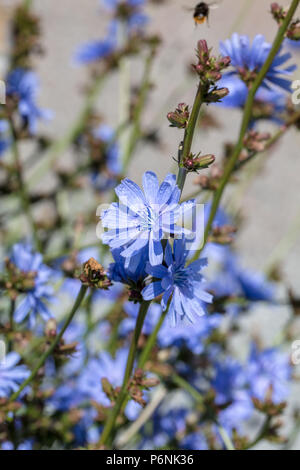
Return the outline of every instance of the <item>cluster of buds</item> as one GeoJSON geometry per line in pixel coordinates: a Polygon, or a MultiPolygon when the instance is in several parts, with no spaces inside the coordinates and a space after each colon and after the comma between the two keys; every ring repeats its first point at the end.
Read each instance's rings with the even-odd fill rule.
{"type": "Polygon", "coordinates": [[[215,161],[215,156],[211,154],[200,156],[200,153],[196,155],[192,154],[191,154],[180,164],[189,172],[197,172],[200,170],[206,169],[210,167],[215,161]]]}
{"type": "Polygon", "coordinates": [[[231,60],[229,56],[217,58],[211,55],[211,49],[209,49],[206,40],[199,40],[197,46],[197,50],[198,64],[192,66],[199,76],[203,83],[212,83],[216,82],[222,78],[222,71],[230,65],[231,60]]]}
{"type": "Polygon", "coordinates": [[[266,148],[266,143],[270,138],[271,137],[270,133],[260,133],[256,131],[252,130],[251,129],[246,135],[244,139],[244,147],[248,150],[254,152],[263,152],[266,148]]]}
{"type": "Polygon", "coordinates": [[[17,297],[18,293],[23,293],[27,292],[31,290],[35,287],[35,280],[37,273],[33,271],[24,272],[19,269],[8,259],[5,260],[6,268],[6,273],[5,277],[1,280],[1,284],[7,291],[10,296],[14,301],[17,297]]]}
{"type": "Polygon", "coordinates": [[[290,40],[299,41],[300,39],[300,21],[298,18],[296,21],[292,22],[287,32],[287,36],[290,40]]]}
{"type": "Polygon", "coordinates": [[[102,389],[105,394],[110,401],[113,406],[115,403],[120,392],[120,387],[113,387],[112,385],[107,378],[103,378],[101,379],[102,389]]]}
{"type": "MultiPolygon", "coordinates": [[[[286,17],[287,13],[287,11],[277,3],[275,2],[271,4],[271,13],[273,17],[278,24],[280,26],[286,17]]],[[[298,19],[297,19],[291,23],[286,33],[286,34],[289,39],[297,41],[300,40],[300,20],[298,19]]]]}
{"type": "Polygon", "coordinates": [[[282,7],[276,2],[275,2],[271,4],[271,14],[278,24],[281,24],[284,20],[286,16],[287,13],[285,9],[282,7]]]}
{"type": "Polygon", "coordinates": [[[31,62],[29,62],[31,54],[42,54],[43,50],[40,44],[40,37],[41,33],[40,28],[40,21],[38,17],[32,14],[30,10],[24,6],[19,6],[15,11],[12,26],[13,48],[12,55],[13,67],[29,67],[31,62]]]}
{"type": "Polygon", "coordinates": [[[97,262],[94,258],[90,258],[83,266],[83,270],[79,278],[81,280],[82,284],[88,287],[100,289],[108,289],[112,284],[110,280],[108,279],[107,274],[102,265],[97,262]]]}
{"type": "Polygon", "coordinates": [[[180,103],[177,107],[174,112],[169,112],[167,115],[167,119],[168,119],[170,123],[170,127],[176,127],[181,129],[185,129],[187,126],[189,119],[190,114],[189,111],[189,106],[184,103],[180,103]]]}
{"type": "Polygon", "coordinates": [[[237,229],[235,226],[229,225],[224,225],[220,227],[214,227],[210,236],[209,237],[209,241],[213,243],[217,243],[223,245],[231,244],[232,243],[234,239],[233,235],[236,233],[237,229]]]}
{"type": "Polygon", "coordinates": [[[220,181],[223,175],[223,170],[216,164],[212,166],[211,170],[210,175],[200,175],[194,180],[194,184],[199,185],[200,185],[203,190],[210,190],[215,191],[218,187],[220,183],[220,181]]]}
{"type": "Polygon", "coordinates": [[[147,378],[143,370],[141,369],[137,369],[130,383],[129,388],[129,393],[132,399],[144,407],[146,403],[143,397],[143,389],[149,389],[159,384],[159,380],[155,378],[147,378]]]}

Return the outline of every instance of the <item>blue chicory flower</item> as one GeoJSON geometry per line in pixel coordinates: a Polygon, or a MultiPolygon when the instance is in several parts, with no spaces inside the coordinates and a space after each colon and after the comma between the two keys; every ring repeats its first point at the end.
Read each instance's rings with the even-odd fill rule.
{"type": "MultiPolygon", "coordinates": [[[[78,381],[78,391],[86,397],[86,399],[91,399],[105,406],[109,406],[110,402],[102,388],[101,379],[106,377],[114,387],[122,386],[122,383],[128,355],[128,349],[123,348],[118,350],[114,358],[106,351],[101,352],[99,356],[90,359],[78,381]]],[[[125,410],[126,416],[130,419],[135,420],[141,408],[139,404],[131,400],[130,400],[125,410]]]]}
{"type": "Polygon", "coordinates": [[[110,189],[115,186],[116,182],[116,178],[121,172],[120,149],[118,144],[115,140],[114,132],[109,126],[105,125],[100,125],[94,132],[94,137],[99,140],[99,144],[103,150],[103,159],[105,163],[105,171],[94,171],[91,176],[91,179],[95,188],[99,191],[104,191],[110,189]]]}
{"type": "Polygon", "coordinates": [[[181,237],[189,231],[175,224],[185,213],[196,205],[194,200],[179,204],[181,192],[176,184],[176,175],[168,175],[160,186],[157,177],[154,172],[146,172],[143,177],[144,194],[137,184],[127,178],[122,181],[115,191],[121,203],[114,203],[101,214],[102,225],[109,230],[102,235],[102,241],[113,249],[122,247],[121,256],[128,258],[142,252],[143,248],[148,247],[149,260],[152,266],[161,264],[163,260],[163,249],[161,241],[166,235],[174,234],[181,237]]]}
{"type": "MultiPolygon", "coordinates": [[[[259,72],[266,60],[270,52],[272,45],[266,42],[263,35],[256,35],[251,46],[251,44],[248,36],[244,36],[234,33],[230,39],[220,43],[220,51],[223,56],[230,56],[231,60],[231,66],[235,69],[223,76],[232,75],[241,79],[242,72],[259,72]]],[[[268,89],[275,86],[289,92],[291,89],[291,81],[282,77],[282,75],[289,75],[296,69],[295,65],[286,66],[286,62],[291,58],[291,54],[287,52],[282,54],[280,50],[276,56],[264,79],[262,86],[268,89]]]]}
{"type": "Polygon", "coordinates": [[[108,35],[103,39],[89,41],[79,47],[75,54],[75,63],[81,65],[86,65],[91,63],[105,58],[110,56],[114,52],[117,47],[117,22],[112,21],[109,27],[108,35]]]}
{"type": "Polygon", "coordinates": [[[144,300],[150,300],[163,294],[161,304],[164,310],[166,310],[171,297],[168,314],[173,327],[180,321],[187,323],[195,323],[198,317],[206,314],[205,303],[212,303],[212,296],[203,289],[203,277],[200,273],[201,269],[207,265],[207,259],[199,259],[186,266],[188,252],[185,247],[185,239],[176,239],[174,242],[174,255],[168,242],[165,250],[165,265],[152,266],[148,263],[146,271],[157,280],[151,283],[143,289],[142,293],[144,300]]]}
{"type": "Polygon", "coordinates": [[[246,369],[247,379],[250,386],[251,395],[264,402],[270,392],[273,403],[278,404],[286,400],[289,394],[289,381],[291,378],[291,367],[288,355],[281,352],[276,348],[271,348],[259,351],[256,345],[252,344],[248,363],[246,369]]]}
{"type": "Polygon", "coordinates": [[[30,372],[28,368],[24,365],[18,365],[20,359],[20,355],[15,352],[11,352],[6,355],[4,363],[0,363],[0,397],[9,398],[10,394],[17,391],[20,384],[29,376],[30,372]]]}
{"type": "Polygon", "coordinates": [[[49,279],[51,278],[52,272],[43,262],[41,254],[32,252],[32,247],[28,244],[17,243],[13,247],[10,260],[22,273],[26,273],[30,272],[35,274],[34,281],[34,287],[30,289],[25,293],[25,297],[18,306],[15,311],[14,316],[15,321],[18,323],[22,322],[29,315],[29,327],[33,328],[39,313],[45,322],[46,321],[53,316],[44,302],[48,302],[53,300],[53,288],[48,285],[49,279]]]}
{"type": "Polygon", "coordinates": [[[52,113],[48,110],[40,109],[36,103],[36,99],[39,86],[39,82],[36,73],[31,70],[29,70],[22,68],[16,68],[7,76],[7,89],[6,91],[8,96],[15,96],[18,100],[18,111],[23,120],[25,125],[28,125],[29,132],[32,134],[36,133],[38,119],[51,119],[52,113]]]}

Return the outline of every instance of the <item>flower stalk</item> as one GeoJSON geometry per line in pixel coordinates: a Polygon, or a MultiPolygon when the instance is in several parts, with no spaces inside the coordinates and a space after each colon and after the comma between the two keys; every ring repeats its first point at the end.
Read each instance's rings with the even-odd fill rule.
{"type": "Polygon", "coordinates": [[[293,0],[281,27],[279,29],[274,41],[268,57],[257,76],[249,91],[245,107],[242,121],[238,140],[233,152],[225,168],[223,176],[217,189],[214,194],[209,219],[205,228],[204,239],[204,245],[195,254],[192,261],[198,259],[199,256],[208,239],[209,234],[225,189],[229,181],[243,147],[243,142],[252,117],[252,110],[256,93],[261,85],[279,50],[285,37],[286,32],[297,8],[300,0],[293,0]]]}
{"type": "Polygon", "coordinates": [[[19,396],[24,389],[29,385],[36,376],[41,368],[60,342],[66,330],[72,321],[84,298],[88,287],[82,285],[74,304],[67,318],[65,323],[60,332],[56,337],[49,348],[45,352],[40,359],[28,378],[24,381],[20,387],[15,393],[11,395],[9,401],[12,402],[16,401],[19,396]]]}

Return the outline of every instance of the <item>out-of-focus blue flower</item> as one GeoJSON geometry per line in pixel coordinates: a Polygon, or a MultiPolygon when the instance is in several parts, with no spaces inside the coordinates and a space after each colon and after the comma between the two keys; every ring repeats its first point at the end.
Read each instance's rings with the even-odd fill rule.
{"type": "MultiPolygon", "coordinates": [[[[234,33],[230,39],[220,43],[220,51],[223,56],[230,56],[231,60],[231,65],[235,69],[227,74],[223,76],[234,75],[247,80],[249,74],[259,72],[266,60],[270,52],[272,45],[266,42],[263,35],[256,35],[251,46],[251,44],[248,36],[244,36],[234,33]]],[[[296,69],[296,65],[287,66],[286,63],[291,58],[291,54],[287,52],[282,54],[280,49],[267,73],[262,85],[266,88],[270,88],[270,86],[276,86],[289,92],[291,89],[291,81],[282,77],[282,75],[289,75],[296,69]]]]}
{"type": "Polygon", "coordinates": [[[94,137],[99,140],[100,145],[104,152],[103,159],[105,163],[106,171],[99,171],[92,173],[91,177],[93,184],[97,190],[104,191],[111,188],[115,185],[116,181],[116,177],[120,174],[121,170],[120,151],[118,143],[114,139],[114,131],[109,126],[105,125],[100,125],[94,132],[94,137]]]}
{"type": "Polygon", "coordinates": [[[233,429],[240,429],[242,424],[251,417],[254,408],[249,394],[246,390],[246,375],[242,367],[238,362],[228,356],[225,361],[215,363],[215,377],[212,382],[212,386],[216,393],[216,404],[222,406],[227,404],[229,405],[225,409],[220,411],[218,419],[220,424],[230,431],[233,429]]]}
{"type": "MultiPolygon", "coordinates": [[[[17,447],[17,450],[25,451],[26,450],[32,450],[33,446],[33,441],[32,439],[28,439],[24,441],[17,447]]],[[[13,443],[9,441],[6,441],[1,444],[1,450],[6,451],[10,451],[15,450],[14,445],[13,443]]]]}
{"type": "Polygon", "coordinates": [[[2,119],[0,121],[0,157],[10,145],[10,141],[7,136],[8,126],[8,122],[2,119]]]}
{"type": "Polygon", "coordinates": [[[109,56],[114,52],[117,46],[117,21],[112,21],[109,27],[108,35],[103,39],[90,41],[80,46],[75,54],[75,63],[82,65],[90,64],[91,63],[100,60],[109,56]]]}
{"type": "Polygon", "coordinates": [[[22,273],[34,273],[34,287],[30,289],[25,293],[25,297],[16,309],[14,314],[14,318],[17,323],[22,322],[29,314],[29,327],[33,328],[38,314],[46,321],[53,316],[52,315],[44,302],[53,300],[53,288],[48,285],[52,272],[42,261],[42,254],[32,252],[31,245],[19,243],[13,246],[12,252],[10,260],[22,273]]]}
{"type": "Polygon", "coordinates": [[[249,383],[251,394],[261,401],[265,401],[269,392],[272,400],[275,404],[285,401],[289,394],[289,381],[291,378],[291,368],[288,355],[281,352],[275,348],[271,348],[261,351],[258,350],[257,346],[253,343],[251,350],[249,360],[246,369],[247,379],[249,383]]]}
{"type": "Polygon", "coordinates": [[[188,201],[180,205],[180,191],[176,183],[175,175],[168,175],[160,186],[156,174],[152,172],[146,172],[143,177],[144,193],[136,183],[126,177],[115,191],[121,203],[112,203],[108,210],[102,212],[102,225],[109,230],[102,235],[103,244],[109,244],[111,249],[123,247],[121,255],[125,257],[131,257],[141,252],[147,245],[151,265],[155,266],[161,264],[163,260],[163,249],[161,241],[165,235],[175,234],[182,237],[187,230],[175,224],[187,211],[192,209],[195,204],[194,200],[188,201]]]}
{"type": "Polygon", "coordinates": [[[220,271],[209,284],[209,289],[218,297],[225,297],[230,296],[243,297],[250,301],[274,301],[275,292],[274,285],[266,279],[263,274],[248,269],[244,269],[240,264],[239,260],[235,254],[231,251],[229,247],[225,247],[221,253],[219,252],[220,271]]]}
{"type": "Polygon", "coordinates": [[[212,296],[203,289],[203,277],[200,273],[201,269],[207,265],[207,259],[199,259],[186,266],[188,252],[185,247],[185,239],[174,240],[174,256],[171,247],[168,242],[165,250],[165,265],[152,266],[148,263],[146,271],[156,279],[159,279],[144,288],[142,294],[145,300],[150,300],[163,294],[161,302],[164,311],[167,309],[168,303],[171,296],[168,314],[173,327],[180,321],[187,323],[195,323],[199,316],[205,315],[205,303],[212,303],[212,296]]]}
{"type": "Polygon", "coordinates": [[[15,352],[11,352],[7,354],[4,363],[0,363],[0,397],[9,398],[10,394],[16,392],[18,389],[20,384],[29,376],[30,372],[25,365],[17,365],[20,360],[20,355],[15,352]]]}
{"type": "Polygon", "coordinates": [[[101,0],[101,3],[110,11],[115,13],[116,17],[121,19],[123,22],[126,21],[129,29],[131,31],[141,30],[147,24],[149,19],[147,15],[143,12],[142,8],[146,2],[145,0],[101,0]],[[124,10],[126,10],[126,14],[124,14],[124,10]]]}
{"type": "MultiPolygon", "coordinates": [[[[105,351],[100,354],[99,357],[90,359],[78,382],[78,389],[87,399],[91,399],[105,406],[109,406],[110,402],[102,388],[101,379],[106,377],[114,387],[122,386],[122,383],[128,355],[128,349],[123,348],[117,351],[115,358],[105,351]]],[[[128,419],[136,419],[141,407],[139,404],[130,400],[126,408],[125,412],[128,419]]]]}
{"type": "MultiPolygon", "coordinates": [[[[220,87],[224,87],[229,89],[229,94],[217,104],[219,105],[217,106],[243,108],[246,102],[248,95],[248,90],[247,86],[238,76],[229,74],[224,74],[221,80],[218,82],[220,87]]],[[[271,118],[278,121],[278,117],[273,115],[275,113],[281,113],[285,109],[287,96],[277,89],[272,88],[268,89],[261,86],[255,96],[256,102],[268,104],[272,105],[273,114],[271,118]]]]}
{"type": "Polygon", "coordinates": [[[164,323],[158,334],[158,341],[161,347],[165,347],[176,346],[180,348],[184,345],[195,354],[201,354],[204,350],[204,343],[211,333],[220,326],[222,319],[222,315],[216,314],[207,315],[197,318],[197,321],[193,324],[179,324],[170,329],[166,323],[164,323]]]}
{"type": "Polygon", "coordinates": [[[37,128],[37,121],[40,119],[50,119],[53,113],[48,110],[41,109],[37,106],[36,101],[39,85],[39,81],[35,72],[34,71],[21,68],[17,68],[10,73],[7,78],[7,95],[15,97],[18,99],[18,110],[26,126],[28,125],[29,133],[34,134],[37,128]]]}
{"type": "Polygon", "coordinates": [[[197,432],[193,432],[193,433],[186,435],[180,442],[180,448],[187,450],[208,450],[208,446],[205,438],[203,434],[197,432]]]}

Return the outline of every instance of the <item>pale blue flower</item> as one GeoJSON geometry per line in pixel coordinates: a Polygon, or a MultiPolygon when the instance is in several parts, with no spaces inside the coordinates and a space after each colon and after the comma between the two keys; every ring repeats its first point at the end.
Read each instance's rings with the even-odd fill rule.
{"type": "MultiPolygon", "coordinates": [[[[223,56],[230,56],[231,60],[231,66],[235,69],[223,76],[234,75],[240,78],[246,72],[259,72],[266,61],[270,52],[272,45],[266,42],[263,35],[256,35],[251,45],[248,35],[244,36],[234,33],[231,38],[220,43],[220,51],[223,56]]],[[[289,92],[291,89],[291,81],[282,77],[282,75],[290,75],[296,69],[295,65],[286,66],[286,62],[292,57],[290,53],[281,53],[280,49],[266,75],[262,85],[267,88],[274,86],[281,88],[289,92]]]]}
{"type": "Polygon", "coordinates": [[[29,317],[29,327],[33,328],[35,324],[37,316],[40,314],[44,321],[46,321],[53,316],[52,315],[45,303],[53,300],[53,288],[48,283],[52,274],[52,270],[43,263],[42,255],[38,253],[33,253],[31,245],[19,243],[13,246],[12,252],[10,260],[25,276],[29,272],[34,274],[34,287],[31,288],[24,293],[24,298],[15,310],[14,318],[17,323],[23,322],[28,315],[29,317]]]}
{"type": "Polygon", "coordinates": [[[180,321],[188,323],[195,323],[198,317],[206,313],[205,303],[212,303],[212,295],[205,291],[203,287],[203,276],[199,273],[207,264],[207,259],[199,259],[186,266],[188,252],[185,247],[185,239],[174,240],[174,254],[172,254],[171,246],[167,243],[164,256],[165,265],[153,266],[148,264],[146,270],[156,280],[143,289],[142,294],[145,300],[150,300],[162,295],[161,306],[166,310],[170,299],[169,311],[168,314],[173,327],[180,321]]]}
{"type": "Polygon", "coordinates": [[[28,368],[24,365],[18,365],[20,359],[20,355],[15,352],[11,352],[6,355],[4,363],[0,363],[0,397],[9,398],[10,394],[16,392],[18,389],[20,384],[29,376],[30,372],[28,368]]]}
{"type": "Polygon", "coordinates": [[[176,183],[175,175],[168,175],[160,186],[157,177],[154,172],[146,172],[143,177],[143,192],[136,183],[127,178],[122,181],[115,191],[121,203],[113,203],[101,216],[103,227],[110,229],[102,235],[102,241],[113,249],[122,247],[121,256],[128,258],[142,252],[143,248],[148,247],[150,264],[154,266],[161,264],[163,260],[163,248],[161,240],[167,236],[173,235],[180,236],[190,232],[175,223],[196,205],[194,200],[179,204],[181,193],[176,183]]]}
{"type": "Polygon", "coordinates": [[[36,133],[37,127],[37,121],[40,119],[49,119],[52,117],[52,113],[48,110],[41,109],[37,106],[36,101],[39,85],[39,81],[36,73],[31,70],[20,68],[16,68],[7,76],[7,95],[15,97],[18,99],[18,111],[23,120],[25,126],[28,126],[29,132],[32,134],[36,133]]]}

